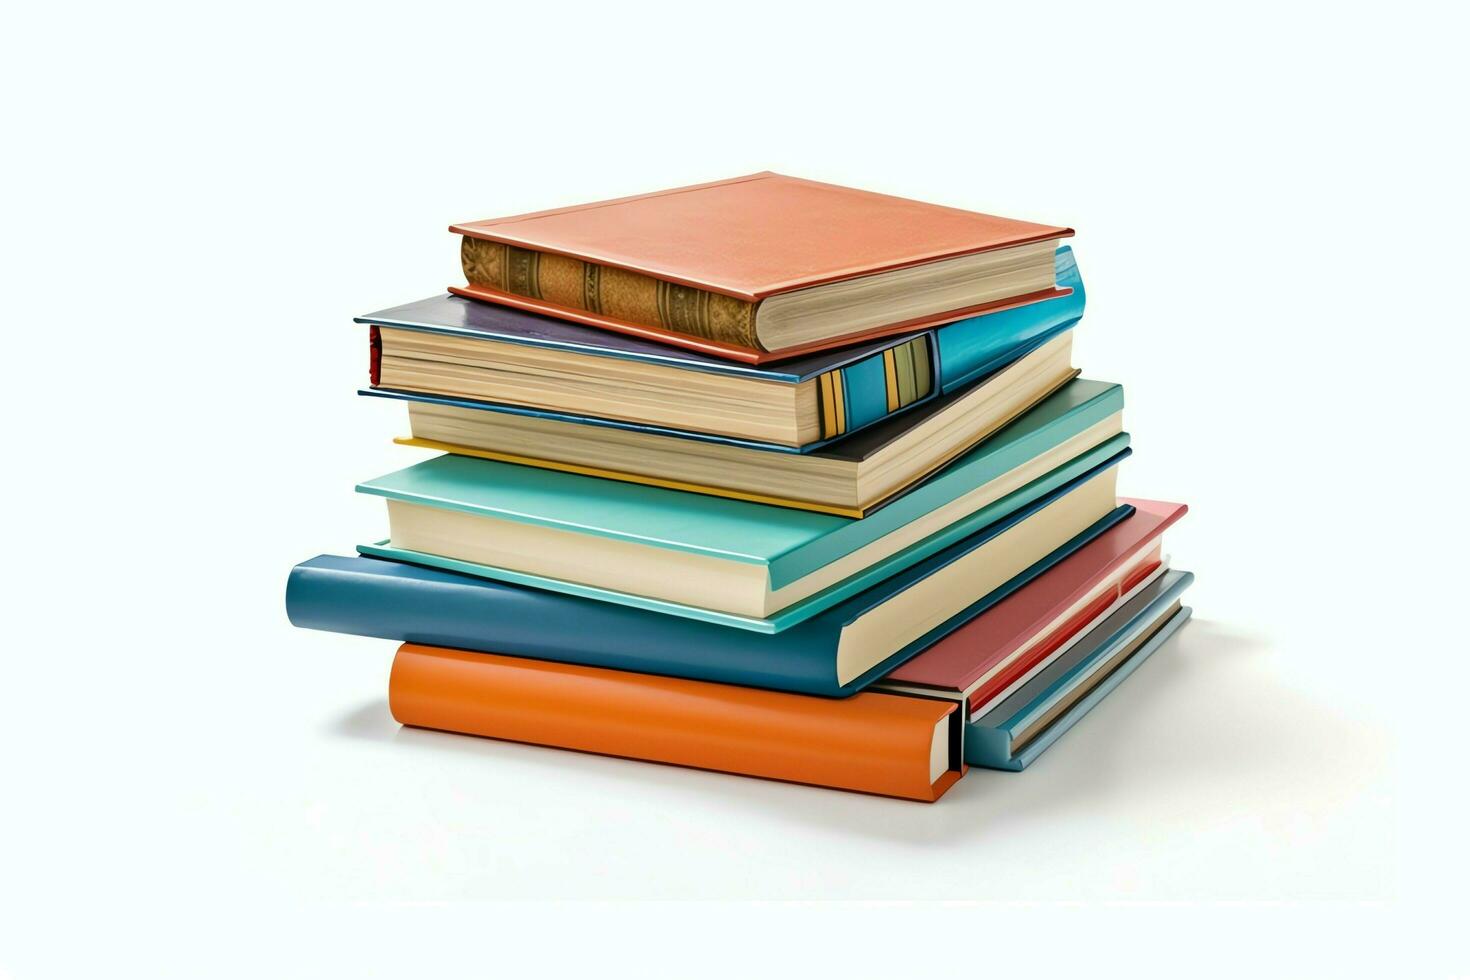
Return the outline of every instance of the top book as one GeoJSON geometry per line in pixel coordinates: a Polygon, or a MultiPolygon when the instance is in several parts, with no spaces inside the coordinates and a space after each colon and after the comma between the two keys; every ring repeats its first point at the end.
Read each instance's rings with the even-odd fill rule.
{"type": "Polygon", "coordinates": [[[1073,234],[1071,229],[991,216],[766,172],[616,200],[450,226],[463,237],[461,258],[468,285],[451,292],[681,346],[732,360],[759,364],[890,334],[911,331],[1067,294],[1055,285],[1055,241],[1073,234]]]}

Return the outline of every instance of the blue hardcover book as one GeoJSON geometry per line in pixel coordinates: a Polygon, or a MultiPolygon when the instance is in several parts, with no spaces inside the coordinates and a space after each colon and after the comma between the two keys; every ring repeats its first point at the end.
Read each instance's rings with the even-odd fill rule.
{"type": "Polygon", "coordinates": [[[785,631],[771,634],[405,563],[362,557],[322,556],[295,567],[287,586],[287,615],[296,626],[442,646],[835,697],[854,693],[1131,514],[1131,506],[1119,506],[1057,546],[1046,543],[1057,512],[1095,473],[1056,490],[1031,505],[785,631]]]}
{"type": "Polygon", "coordinates": [[[790,453],[808,453],[970,384],[1035,351],[1074,326],[1082,315],[1086,295],[1070,247],[1057,252],[1057,286],[1071,288],[1071,294],[902,336],[886,338],[764,366],[742,364],[578,324],[451,295],[438,296],[356,318],[371,327],[370,387],[359,394],[402,399],[415,403],[565,421],[790,453]]]}
{"type": "Polygon", "coordinates": [[[919,487],[866,518],[856,519],[453,455],[439,457],[358,485],[358,491],[385,497],[392,539],[358,548],[364,554],[407,561],[762,632],[788,629],[1088,473],[1096,474],[1055,519],[1052,533],[1070,537],[1116,505],[1114,464],[1127,456],[1128,436],[1120,431],[1110,386],[1096,385],[1093,398],[1069,399],[1029,414],[919,487]]]}
{"type": "Polygon", "coordinates": [[[940,390],[948,395],[990,374],[1013,358],[1015,351],[1029,351],[1076,325],[1085,311],[1086,294],[1072,248],[1064,246],[1056,254],[1057,286],[1071,288],[1071,294],[1040,302],[1030,307],[1019,307],[949,324],[935,329],[940,390]]]}
{"type": "Polygon", "coordinates": [[[1193,580],[1192,572],[1169,571],[1144,587],[1132,599],[1012,692],[979,709],[966,726],[964,756],[969,764],[1011,771],[1022,771],[1155,652],[1188,618],[1192,610],[1181,605],[1180,597],[1193,580]]]}

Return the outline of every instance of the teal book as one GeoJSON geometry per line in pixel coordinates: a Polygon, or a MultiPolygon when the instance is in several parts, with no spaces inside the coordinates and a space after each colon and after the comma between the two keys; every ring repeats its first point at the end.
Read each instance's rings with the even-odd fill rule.
{"type": "Polygon", "coordinates": [[[1116,385],[1078,380],[914,490],[862,520],[459,456],[439,457],[359,485],[358,491],[387,499],[391,536],[389,542],[360,546],[363,553],[763,632],[787,629],[995,522],[1085,474],[1097,472],[1086,491],[1068,495],[1072,535],[1114,508],[1114,464],[1126,454],[1129,439],[1121,430],[1122,390],[1116,385]]]}
{"type": "Polygon", "coordinates": [[[1081,319],[1086,301],[1086,291],[1071,247],[1062,247],[1056,254],[1057,285],[1071,290],[1070,294],[1030,306],[1005,310],[938,328],[935,332],[940,390],[947,394],[957,391],[985,376],[1005,360],[1011,350],[1042,342],[1060,331],[1072,328],[1081,319]]]}
{"type": "Polygon", "coordinates": [[[990,550],[996,541],[1020,528],[1046,526],[1048,509],[1082,484],[1084,478],[786,631],[766,634],[413,564],[360,556],[320,556],[293,568],[285,591],[289,621],[300,627],[461,649],[842,698],[856,693],[1128,518],[1135,508],[1126,504],[1003,582],[990,550]]]}

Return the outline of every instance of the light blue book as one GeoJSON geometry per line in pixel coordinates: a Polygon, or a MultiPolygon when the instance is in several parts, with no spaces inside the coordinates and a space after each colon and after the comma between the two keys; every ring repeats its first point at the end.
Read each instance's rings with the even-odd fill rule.
{"type": "Polygon", "coordinates": [[[1075,645],[995,705],[983,708],[966,724],[964,755],[970,765],[1013,771],[1022,770],[1044,752],[1165,643],[1191,615],[1190,607],[1182,606],[1179,599],[1193,580],[1192,572],[1169,571],[1148,585],[1116,612],[1091,630],[1075,645]]]}
{"type": "Polygon", "coordinates": [[[1114,464],[1127,455],[1128,434],[1121,432],[1121,389],[1115,385],[1078,380],[917,488],[861,520],[460,456],[443,456],[359,485],[359,491],[388,499],[391,541],[359,547],[363,553],[763,632],[785,630],[1084,476],[1090,476],[1054,516],[1050,545],[1033,556],[1039,558],[1116,507],[1114,464]]]}

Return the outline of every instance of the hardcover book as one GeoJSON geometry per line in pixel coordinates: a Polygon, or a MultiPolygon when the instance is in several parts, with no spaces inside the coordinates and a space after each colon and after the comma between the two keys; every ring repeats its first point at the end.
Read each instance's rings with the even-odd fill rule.
{"type": "Polygon", "coordinates": [[[931,333],[868,343],[857,349],[808,356],[780,371],[726,362],[611,333],[444,294],[357,319],[370,324],[371,381],[382,389],[578,419],[592,418],[663,430],[681,431],[795,450],[823,443],[934,397],[936,352],[931,333]],[[580,342],[579,334],[596,336],[599,345],[580,342]]]}
{"type": "Polygon", "coordinates": [[[1135,508],[1133,515],[958,630],[895,670],[879,684],[882,689],[917,693],[965,702],[971,711],[1004,696],[1130,600],[1138,590],[1164,572],[1161,544],[1163,533],[1187,512],[1186,505],[1128,498],[1119,501],[1135,508]]]}
{"type": "Polygon", "coordinates": [[[1180,598],[1193,579],[1192,573],[1170,571],[1145,587],[1126,604],[1088,632],[1081,641],[1040,670],[1017,689],[973,713],[965,734],[965,759],[973,765],[1017,771],[1023,769],[1153,653],[1189,618],[1190,608],[1182,606],[1180,598]]]}
{"type": "Polygon", "coordinates": [[[1085,299],[1069,248],[1057,255],[1057,274],[1074,292],[1021,310],[974,318],[915,335],[894,337],[768,366],[745,365],[628,336],[452,296],[439,296],[355,318],[370,327],[370,393],[419,398],[420,404],[454,406],[469,418],[470,407],[527,417],[589,422],[788,451],[809,451],[983,377],[1029,353],[1077,322],[1085,299]]]}
{"type": "MultiPolygon", "coordinates": [[[[577,331],[621,345],[648,348],[688,370],[715,370],[806,384],[820,368],[832,375],[832,403],[842,407],[838,437],[795,447],[651,425],[388,388],[361,392],[407,400],[413,435],[402,444],[590,475],[858,517],[929,474],[1024,412],[1074,377],[1069,330],[1079,319],[1085,294],[1069,249],[1058,252],[1058,277],[1076,288],[1066,297],[945,326],[931,333],[937,395],[888,414],[878,414],[888,392],[888,350],[870,351],[874,345],[842,351],[848,365],[832,369],[837,357],[827,353],[775,367],[746,367],[538,317],[445,296],[467,323],[505,315],[554,326],[553,333],[577,331]]],[[[369,323],[416,323],[418,329],[451,329],[451,317],[369,315],[369,323]]],[[[680,420],[689,412],[682,388],[672,408],[680,420]]],[[[609,353],[609,363],[626,364],[635,355],[609,353]]],[[[829,404],[825,386],[820,386],[819,407],[829,404]]]]}
{"type": "Polygon", "coordinates": [[[852,435],[799,453],[770,451],[729,441],[694,440],[677,433],[569,421],[536,413],[487,412],[465,404],[419,398],[407,401],[412,437],[395,439],[399,444],[634,483],[852,517],[864,517],[1026,413],[1035,411],[1049,417],[1090,401],[1116,415],[1124,397],[1119,387],[1073,380],[1078,372],[1070,367],[1070,335],[1062,335],[967,388],[926,402],[914,410],[891,416],[852,435]]]}
{"type": "Polygon", "coordinates": [[[1081,418],[1062,426],[1017,424],[976,449],[920,487],[860,520],[458,456],[442,456],[359,485],[358,491],[386,498],[391,536],[389,543],[360,546],[367,553],[763,631],[784,629],[1087,475],[1090,479],[1052,515],[1075,532],[1114,507],[1115,465],[1127,453],[1127,435],[1114,430],[1112,418],[1083,427],[1081,418]]]}
{"type": "Polygon", "coordinates": [[[1070,229],[1007,219],[769,173],[760,173],[723,181],[567,208],[455,225],[449,230],[463,236],[461,258],[468,287],[451,287],[456,293],[753,363],[923,328],[1058,295],[1052,264],[1057,240],[1072,234],[1070,229]]]}
{"type": "Polygon", "coordinates": [[[406,725],[931,802],[938,798],[964,774],[961,745],[963,718],[955,705],[940,701],[863,692],[842,700],[405,643],[395,657],[389,684],[389,705],[395,719],[406,725]]]}
{"type": "MultiPolygon", "coordinates": [[[[287,615],[296,626],[431,645],[835,697],[852,695],[1079,548],[1132,512],[1124,504],[1058,546],[1028,554],[1039,542],[988,552],[984,548],[1068,492],[1069,486],[1022,513],[976,533],[812,617],[776,633],[765,633],[407,563],[363,557],[322,556],[295,567],[287,583],[287,615]]],[[[1035,529],[1055,529],[1044,517],[1035,529]]]]}

